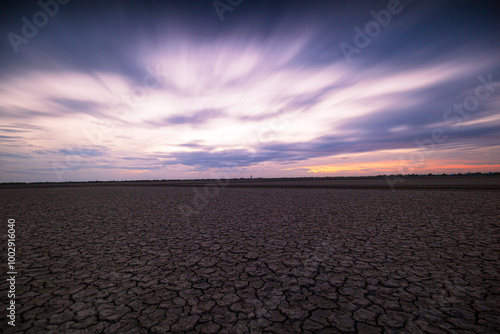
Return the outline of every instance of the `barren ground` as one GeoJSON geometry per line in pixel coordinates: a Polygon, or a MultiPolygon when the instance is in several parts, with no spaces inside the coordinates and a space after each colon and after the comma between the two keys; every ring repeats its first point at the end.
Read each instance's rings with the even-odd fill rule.
{"type": "Polygon", "coordinates": [[[1,189],[0,198],[4,237],[8,218],[16,219],[16,254],[18,274],[16,278],[16,328],[7,326],[6,239],[2,241],[1,327],[9,332],[98,333],[165,333],[169,332],[284,333],[302,332],[417,333],[500,333],[500,192],[493,190],[428,190],[256,188],[211,188],[210,201],[201,196],[203,188],[180,187],[106,186],[64,188],[1,189]]]}

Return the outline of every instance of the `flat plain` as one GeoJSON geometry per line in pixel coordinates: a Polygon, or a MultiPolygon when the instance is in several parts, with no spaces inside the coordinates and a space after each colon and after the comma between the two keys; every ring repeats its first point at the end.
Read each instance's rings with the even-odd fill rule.
{"type": "MultiPolygon", "coordinates": [[[[500,333],[500,191],[493,189],[336,189],[288,187],[189,187],[129,185],[94,187],[51,187],[0,189],[1,212],[5,225],[9,218],[16,219],[16,257],[18,274],[16,278],[16,327],[7,326],[6,309],[8,284],[2,279],[0,294],[2,302],[0,326],[4,332],[51,333],[158,333],[181,332],[214,333],[500,333]]],[[[2,263],[7,264],[4,250],[1,255],[2,263]]],[[[2,277],[6,278],[6,266],[2,265],[2,277]]]]}

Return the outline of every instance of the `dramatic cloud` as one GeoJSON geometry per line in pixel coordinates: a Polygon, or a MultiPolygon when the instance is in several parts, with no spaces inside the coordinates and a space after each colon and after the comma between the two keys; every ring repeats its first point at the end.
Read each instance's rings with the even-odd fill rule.
{"type": "Polygon", "coordinates": [[[3,4],[1,29],[5,37],[0,45],[2,61],[0,83],[0,181],[44,181],[191,178],[215,177],[219,174],[235,177],[250,176],[372,175],[398,173],[488,171],[500,170],[500,71],[498,35],[500,26],[494,1],[439,2],[407,1],[343,2],[321,1],[313,2],[247,1],[220,16],[209,1],[189,1],[136,3],[127,1],[71,2],[61,6],[44,26],[36,27],[33,15],[42,8],[34,1],[24,6],[11,1],[3,4]],[[38,31],[27,37],[31,23],[38,31]],[[13,39],[14,34],[25,40],[13,39]]]}

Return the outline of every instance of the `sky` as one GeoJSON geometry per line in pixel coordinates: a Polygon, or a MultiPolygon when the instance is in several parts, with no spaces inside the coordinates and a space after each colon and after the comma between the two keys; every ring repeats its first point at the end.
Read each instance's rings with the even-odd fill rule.
{"type": "Polygon", "coordinates": [[[50,0],[30,1],[6,0],[0,6],[0,182],[178,179],[258,177],[344,176],[500,171],[500,11],[496,1],[270,1],[243,0],[107,1],[50,0]]]}

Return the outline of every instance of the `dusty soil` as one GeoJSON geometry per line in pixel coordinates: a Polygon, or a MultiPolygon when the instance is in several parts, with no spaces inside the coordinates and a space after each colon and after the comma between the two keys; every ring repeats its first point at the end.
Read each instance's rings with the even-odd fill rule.
{"type": "MultiPolygon", "coordinates": [[[[7,302],[6,265],[2,265],[0,326],[5,332],[136,333],[198,332],[207,333],[291,333],[295,332],[326,333],[348,332],[371,333],[447,333],[500,333],[500,219],[499,192],[491,190],[398,190],[370,189],[216,188],[123,186],[95,187],[16,189],[0,189],[1,213],[5,237],[8,218],[16,219],[16,328],[7,326],[6,309],[7,302]]],[[[6,264],[6,240],[4,236],[1,259],[6,264]]]]}

